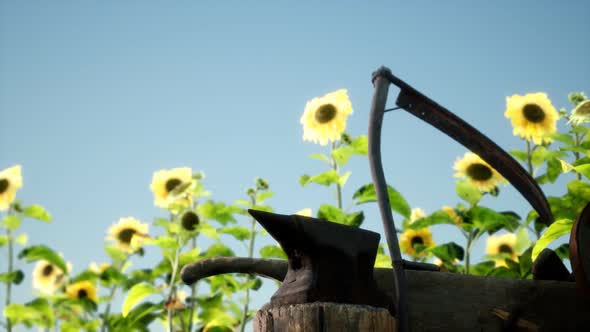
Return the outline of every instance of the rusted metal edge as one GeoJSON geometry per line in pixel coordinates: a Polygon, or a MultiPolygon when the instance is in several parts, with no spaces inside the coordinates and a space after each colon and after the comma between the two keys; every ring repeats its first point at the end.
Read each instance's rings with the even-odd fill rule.
{"type": "Polygon", "coordinates": [[[525,170],[519,163],[500,147],[487,137],[469,124],[392,74],[389,69],[382,67],[375,73],[380,77],[384,78],[401,89],[396,105],[433,126],[478,155],[492,166],[518,190],[538,213],[541,221],[549,226],[554,220],[548,201],[537,183],[525,170]]]}
{"type": "Polygon", "coordinates": [[[372,100],[369,122],[368,137],[368,150],[369,163],[385,235],[392,261],[393,271],[394,295],[393,302],[395,305],[395,309],[397,321],[397,331],[404,332],[409,331],[407,291],[403,262],[400,249],[388,194],[387,187],[382,164],[381,151],[381,132],[383,119],[390,81],[385,74],[391,71],[383,67],[373,74],[373,84],[375,88],[372,100]]]}

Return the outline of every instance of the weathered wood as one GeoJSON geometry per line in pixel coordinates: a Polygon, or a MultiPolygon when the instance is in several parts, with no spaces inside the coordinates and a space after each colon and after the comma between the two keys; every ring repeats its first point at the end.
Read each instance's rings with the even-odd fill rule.
{"type": "MultiPolygon", "coordinates": [[[[586,331],[590,325],[590,304],[573,282],[523,280],[493,277],[484,277],[438,272],[428,272],[405,270],[408,285],[408,303],[410,328],[411,332],[428,331],[502,331],[506,321],[493,312],[496,308],[509,313],[518,313],[513,317],[537,325],[541,331],[586,331]]],[[[392,284],[386,280],[376,280],[382,291],[393,294],[392,284]]],[[[387,273],[377,271],[374,275],[376,279],[388,278],[387,273]]]]}
{"type": "Polygon", "coordinates": [[[254,320],[254,332],[345,332],[372,331],[395,332],[395,320],[386,309],[360,305],[355,305],[320,302],[313,303],[272,307],[266,306],[258,311],[254,320]]]}

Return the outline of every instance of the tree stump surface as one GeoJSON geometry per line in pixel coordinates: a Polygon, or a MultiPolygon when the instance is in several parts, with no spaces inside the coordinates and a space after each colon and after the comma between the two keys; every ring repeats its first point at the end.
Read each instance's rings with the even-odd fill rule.
{"type": "Polygon", "coordinates": [[[255,332],[349,332],[372,331],[395,332],[395,320],[386,309],[360,305],[319,302],[312,303],[272,307],[266,305],[258,311],[253,323],[255,332]]]}

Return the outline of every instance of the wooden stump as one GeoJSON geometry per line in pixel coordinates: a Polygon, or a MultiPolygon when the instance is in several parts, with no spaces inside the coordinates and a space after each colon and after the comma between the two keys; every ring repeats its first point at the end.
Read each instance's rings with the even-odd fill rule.
{"type": "Polygon", "coordinates": [[[395,320],[386,309],[360,305],[317,302],[313,303],[273,307],[265,306],[258,311],[254,320],[254,332],[349,332],[372,331],[395,332],[395,320]]]}

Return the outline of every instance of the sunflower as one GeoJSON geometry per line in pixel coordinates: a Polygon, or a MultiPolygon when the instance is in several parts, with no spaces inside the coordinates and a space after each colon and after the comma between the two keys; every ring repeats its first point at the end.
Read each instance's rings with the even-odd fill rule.
{"type": "Polygon", "coordinates": [[[16,192],[22,186],[21,165],[15,165],[15,166],[8,168],[4,170],[0,171],[0,211],[4,211],[8,210],[10,204],[14,201],[16,192]]]}
{"type": "Polygon", "coordinates": [[[491,192],[496,186],[504,181],[504,178],[493,168],[486,162],[477,155],[470,152],[464,154],[463,158],[459,159],[454,163],[453,168],[458,172],[453,176],[457,177],[466,178],[482,192],[491,192]]]}
{"type": "Polygon", "coordinates": [[[118,223],[111,226],[108,231],[109,235],[106,239],[116,242],[117,247],[121,250],[128,253],[133,253],[138,250],[137,241],[133,241],[134,238],[139,239],[148,237],[149,225],[142,223],[136,219],[131,217],[127,217],[119,219],[118,223]]]}
{"type": "Polygon", "coordinates": [[[346,127],[346,122],[347,116],[353,112],[351,103],[345,89],[341,89],[334,92],[326,94],[325,96],[313,99],[307,102],[304,113],[299,121],[303,126],[303,140],[310,141],[324,145],[340,139],[346,127]]]}
{"type": "Polygon", "coordinates": [[[572,113],[568,122],[569,123],[573,123],[571,124],[578,125],[584,123],[590,122],[590,99],[580,102],[572,111],[572,113]]]}
{"type": "Polygon", "coordinates": [[[420,252],[421,253],[416,252],[415,245],[421,245],[425,247],[431,247],[435,245],[433,240],[431,231],[427,228],[423,228],[418,230],[408,229],[402,233],[400,240],[400,247],[402,251],[413,257],[417,257],[424,256],[424,253],[420,252]]]}
{"type": "Polygon", "coordinates": [[[420,219],[424,218],[427,216],[424,210],[420,208],[413,208],[411,211],[409,222],[412,223],[417,220],[420,219]]]}
{"type": "Polygon", "coordinates": [[[456,212],[452,207],[448,206],[443,206],[442,209],[455,223],[455,224],[459,225],[462,223],[462,219],[456,212]]]}
{"type": "Polygon", "coordinates": [[[108,268],[109,268],[110,264],[108,263],[101,263],[99,266],[96,262],[92,262],[89,266],[89,270],[96,274],[100,275],[101,274],[108,268]]]}
{"type": "Polygon", "coordinates": [[[97,288],[91,281],[85,280],[71,284],[66,287],[66,294],[69,298],[76,299],[88,299],[96,303],[98,302],[97,288]]]}
{"type": "Polygon", "coordinates": [[[33,288],[38,290],[43,293],[49,295],[54,294],[58,289],[62,287],[66,279],[66,276],[63,270],[56,266],[45,260],[39,260],[35,266],[33,270],[33,288]]]}
{"type": "Polygon", "coordinates": [[[170,309],[179,310],[184,309],[186,306],[186,300],[188,296],[187,293],[181,290],[178,290],[172,294],[170,298],[166,301],[165,305],[165,309],[170,310],[170,309]]]}
{"type": "Polygon", "coordinates": [[[187,167],[177,168],[169,170],[160,170],[154,173],[150,188],[154,195],[154,204],[159,207],[164,208],[170,208],[172,204],[179,205],[186,208],[192,203],[192,196],[186,191],[194,185],[194,181],[192,177],[192,169],[187,167]]]}
{"type": "Polygon", "coordinates": [[[515,249],[517,239],[516,234],[508,233],[503,235],[497,236],[489,236],[486,243],[486,254],[497,257],[493,258],[497,266],[507,266],[505,261],[506,256],[511,259],[515,261],[517,260],[517,253],[515,249]],[[498,257],[499,254],[505,257],[498,257]]]}
{"type": "Polygon", "coordinates": [[[519,95],[515,95],[506,98],[507,108],[505,112],[505,116],[510,119],[513,127],[513,134],[518,135],[527,140],[532,139],[535,144],[541,144],[552,140],[544,136],[556,132],[556,123],[559,117],[558,113],[545,93],[531,93],[523,96],[519,95]]]}
{"type": "Polygon", "coordinates": [[[312,217],[312,212],[311,208],[305,208],[303,209],[296,212],[295,211],[295,215],[298,215],[308,217],[312,217]]]}

